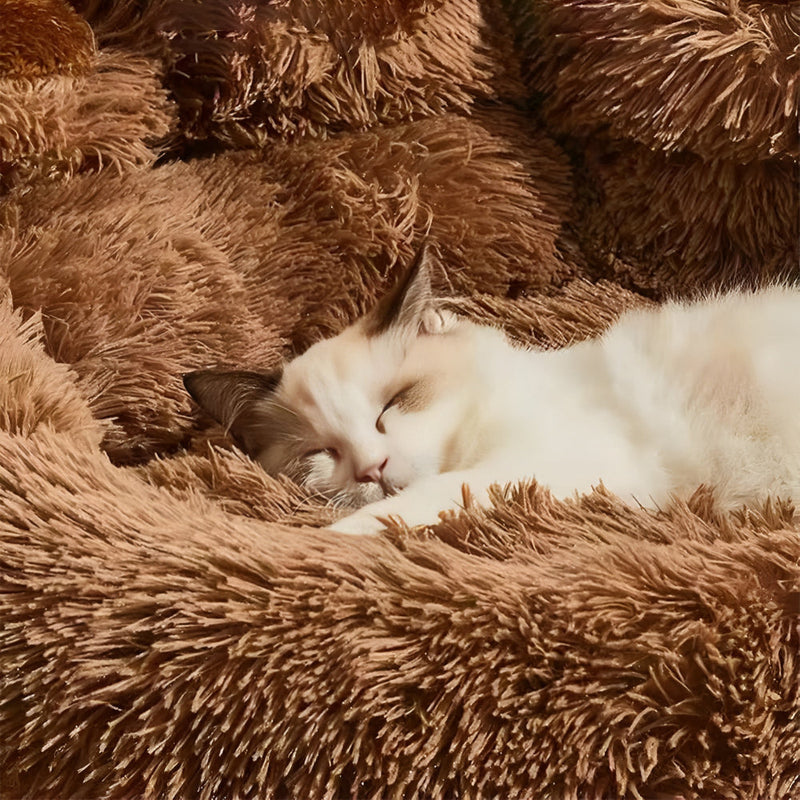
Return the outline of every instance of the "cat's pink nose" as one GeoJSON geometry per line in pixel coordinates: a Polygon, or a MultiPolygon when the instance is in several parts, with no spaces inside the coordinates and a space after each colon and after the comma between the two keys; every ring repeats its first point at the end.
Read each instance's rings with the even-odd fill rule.
{"type": "Polygon", "coordinates": [[[381,482],[383,472],[388,462],[388,456],[379,464],[375,464],[364,470],[356,473],[356,481],[360,483],[374,482],[377,483],[381,482]]]}

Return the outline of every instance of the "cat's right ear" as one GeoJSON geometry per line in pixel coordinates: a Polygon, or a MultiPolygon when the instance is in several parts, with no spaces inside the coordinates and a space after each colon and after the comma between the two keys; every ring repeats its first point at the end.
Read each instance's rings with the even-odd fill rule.
{"type": "Polygon", "coordinates": [[[184,386],[192,398],[208,415],[221,424],[244,452],[255,458],[268,442],[270,433],[268,408],[270,400],[281,379],[281,370],[267,373],[208,369],[190,372],[183,376],[184,386]]]}
{"type": "Polygon", "coordinates": [[[419,249],[414,259],[394,287],[380,300],[378,304],[364,319],[365,330],[368,336],[377,336],[390,332],[405,336],[415,336],[422,331],[433,306],[433,294],[431,280],[435,259],[432,246],[426,240],[419,249]]]}

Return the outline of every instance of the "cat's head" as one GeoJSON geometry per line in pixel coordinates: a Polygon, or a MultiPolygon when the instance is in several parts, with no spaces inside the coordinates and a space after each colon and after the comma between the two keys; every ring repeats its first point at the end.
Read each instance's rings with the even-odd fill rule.
{"type": "Polygon", "coordinates": [[[225,428],[240,447],[272,474],[283,473],[340,504],[356,507],[394,493],[416,480],[449,469],[458,426],[451,399],[453,387],[458,385],[458,359],[453,356],[455,340],[462,325],[448,312],[437,309],[431,292],[431,253],[424,245],[407,272],[376,308],[334,337],[318,342],[288,364],[270,373],[212,370],[200,370],[184,376],[185,386],[196,402],[225,428]]]}

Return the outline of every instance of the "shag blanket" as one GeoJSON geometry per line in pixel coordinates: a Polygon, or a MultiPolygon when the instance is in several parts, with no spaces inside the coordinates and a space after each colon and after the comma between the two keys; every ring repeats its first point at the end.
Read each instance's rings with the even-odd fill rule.
{"type": "Polygon", "coordinates": [[[10,798],[462,798],[784,800],[800,797],[800,518],[782,499],[722,517],[707,486],[686,503],[655,512],[630,507],[602,490],[560,503],[535,483],[497,488],[494,508],[448,515],[436,526],[358,539],[325,531],[333,513],[289,481],[267,477],[190,404],[180,374],[204,366],[267,367],[343,326],[375,299],[426,234],[437,243],[448,269],[440,287],[465,314],[499,325],[532,346],[561,346],[604,329],[626,307],[713,288],[798,276],[800,4],[774,0],[408,0],[0,0],[0,797],[10,798]]]}

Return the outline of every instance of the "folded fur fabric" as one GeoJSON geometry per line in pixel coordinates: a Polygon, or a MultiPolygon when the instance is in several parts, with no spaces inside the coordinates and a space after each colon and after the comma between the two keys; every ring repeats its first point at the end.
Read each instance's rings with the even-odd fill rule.
{"type": "Polygon", "coordinates": [[[0,55],[0,190],[27,183],[42,174],[52,178],[107,166],[120,170],[130,166],[151,165],[157,157],[156,142],[165,138],[172,127],[174,111],[157,76],[154,60],[118,49],[96,50],[91,27],[60,0],[34,2],[0,2],[0,23],[3,46],[0,55]]]}
{"type": "Polygon", "coordinates": [[[600,267],[618,261],[618,274],[641,288],[663,295],[795,275],[800,258],[800,13],[797,3],[706,0],[687,2],[624,0],[509,0],[517,15],[530,85],[542,98],[543,115],[582,165],[584,209],[577,227],[586,255],[600,267]]]}
{"type": "Polygon", "coordinates": [[[188,369],[214,365],[267,367],[341,327],[371,304],[427,234],[447,265],[437,284],[457,312],[501,326],[517,341],[554,348],[599,333],[625,309],[703,287],[797,276],[798,15],[795,3],[489,1],[381,2],[120,0],[0,0],[0,639],[0,797],[17,798],[604,798],[793,799],[800,795],[800,527],[794,508],[778,499],[723,517],[703,486],[690,501],[658,513],[630,507],[602,490],[561,503],[535,483],[498,488],[492,509],[465,508],[427,529],[391,528],[379,538],[342,537],[324,529],[337,513],[289,480],[267,476],[191,405],[179,378],[188,369]]]}

